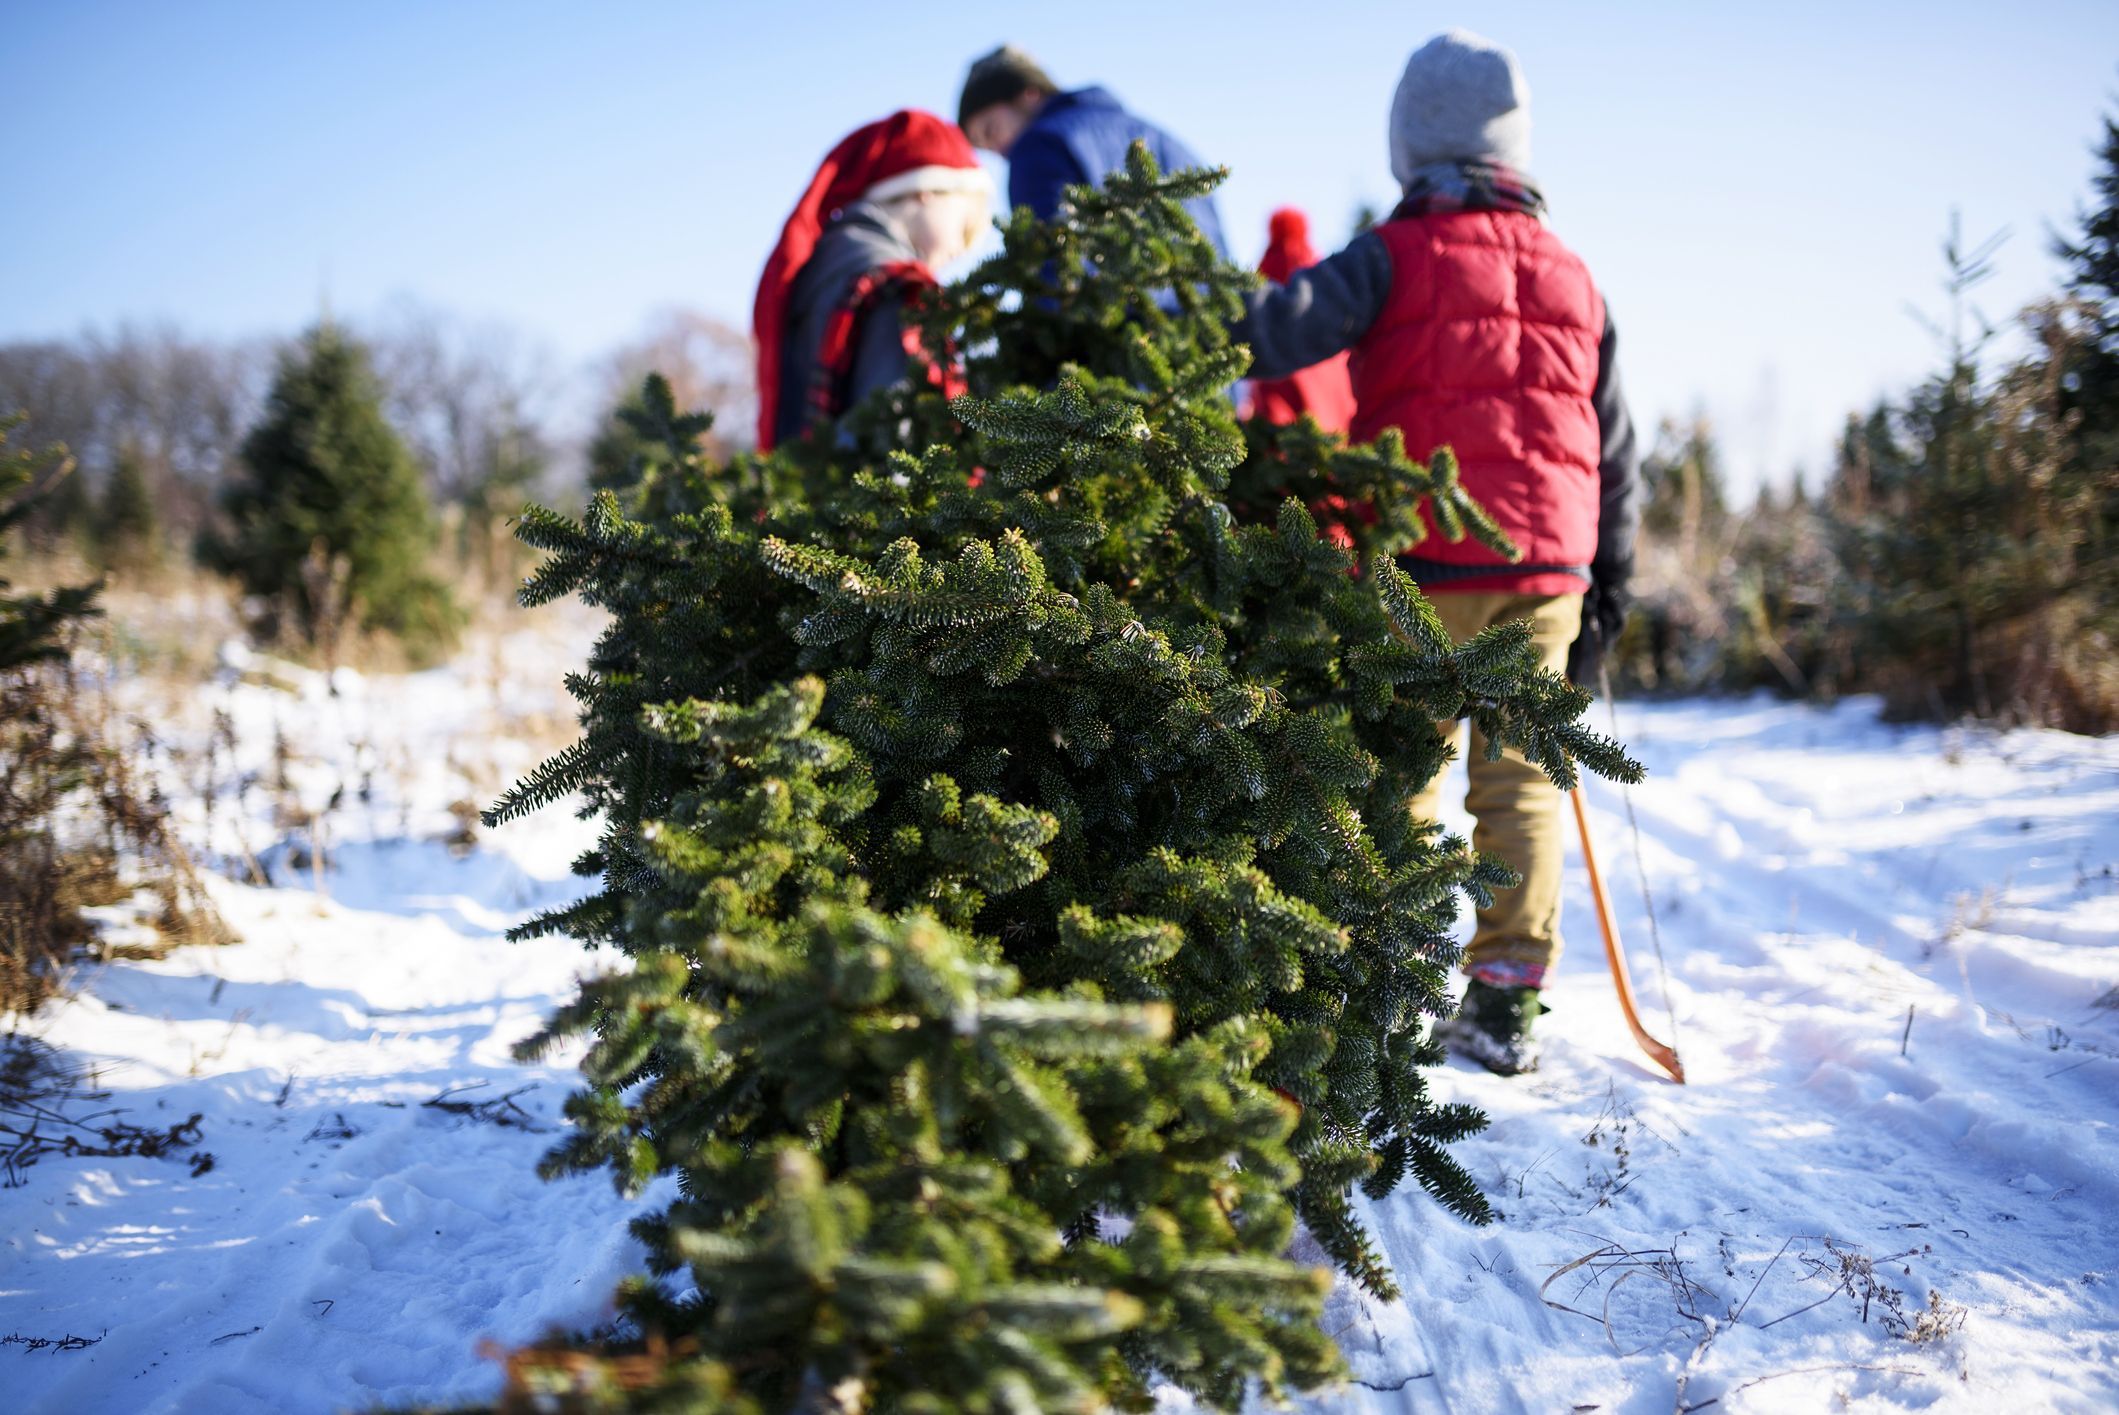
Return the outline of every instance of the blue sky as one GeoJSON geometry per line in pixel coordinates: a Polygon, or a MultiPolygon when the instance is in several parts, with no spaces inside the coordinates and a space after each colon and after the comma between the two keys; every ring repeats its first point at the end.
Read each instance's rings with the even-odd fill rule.
{"type": "Polygon", "coordinates": [[[1004,38],[1033,50],[1063,84],[1102,82],[1232,172],[1222,210],[1239,256],[1256,256],[1271,207],[1302,204],[1326,243],[1341,237],[1358,202],[1391,200],[1382,124],[1404,55],[1436,30],[1460,23],[1514,46],[1533,94],[1535,173],[1550,195],[1555,227],[1589,259],[1613,308],[1637,417],[1649,422],[1702,405],[1716,418],[1740,483],[1820,461],[1844,412],[1903,385],[1933,363],[1933,344],[1905,307],[1937,307],[1938,241],[1954,205],[1970,234],[2014,230],[1982,305],[1999,317],[2051,284],[2045,236],[2085,195],[2098,116],[2119,92],[2119,4],[2090,3],[1480,4],[889,4],[422,4],[6,3],[8,98],[0,113],[9,213],[0,222],[0,340],[161,319],[207,334],[285,333],[330,306],[357,319],[403,295],[518,329],[568,363],[593,361],[668,304],[693,306],[744,325],[762,257],[818,157],[845,129],[905,104],[949,113],[967,60],[1004,38]]]}

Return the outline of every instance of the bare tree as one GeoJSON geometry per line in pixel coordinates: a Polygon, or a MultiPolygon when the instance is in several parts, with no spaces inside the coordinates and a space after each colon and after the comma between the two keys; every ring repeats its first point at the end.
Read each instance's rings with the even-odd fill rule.
{"type": "Polygon", "coordinates": [[[559,381],[547,354],[504,325],[466,323],[430,306],[404,300],[365,334],[386,392],[386,412],[423,466],[436,501],[475,512],[504,487],[508,492],[529,491],[552,459],[551,444],[539,411],[556,401],[559,381]]]}
{"type": "Polygon", "coordinates": [[[0,409],[30,411],[41,438],[64,442],[80,461],[85,481],[100,486],[106,482],[122,447],[139,454],[165,525],[183,533],[197,529],[261,402],[268,350],[256,341],[221,343],[190,337],[169,326],[126,326],[109,333],[91,330],[72,340],[21,342],[0,346],[0,409]]]}
{"type": "Polygon", "coordinates": [[[647,374],[659,372],[670,382],[678,406],[688,411],[712,411],[716,420],[707,441],[710,453],[720,455],[754,446],[757,402],[753,347],[749,336],[733,326],[695,310],[672,308],[654,317],[640,339],[619,349],[606,361],[603,408],[613,408],[637,394],[647,374]]]}

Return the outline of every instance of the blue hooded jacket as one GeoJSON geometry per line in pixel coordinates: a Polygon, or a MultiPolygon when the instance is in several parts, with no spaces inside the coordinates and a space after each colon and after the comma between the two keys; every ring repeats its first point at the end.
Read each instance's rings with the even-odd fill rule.
{"type": "MultiPolygon", "coordinates": [[[[1098,184],[1111,173],[1122,170],[1132,141],[1142,139],[1164,172],[1205,165],[1186,145],[1170,134],[1127,111],[1109,91],[1101,87],[1090,87],[1048,97],[1008,152],[1010,205],[1030,207],[1042,220],[1055,217],[1068,184],[1098,184]]],[[[1210,196],[1185,203],[1199,229],[1226,258],[1227,250],[1216,208],[1210,196]]]]}

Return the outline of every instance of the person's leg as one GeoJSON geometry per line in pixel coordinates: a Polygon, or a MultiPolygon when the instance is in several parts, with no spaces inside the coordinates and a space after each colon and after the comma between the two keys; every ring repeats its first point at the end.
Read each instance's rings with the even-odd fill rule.
{"type": "MultiPolygon", "coordinates": [[[[1445,743],[1456,749],[1458,759],[1444,765],[1414,797],[1409,811],[1416,820],[1433,822],[1441,820],[1441,809],[1451,783],[1462,789],[1458,763],[1464,759],[1465,722],[1459,719],[1435,723],[1436,729],[1445,743]]],[[[1452,641],[1462,644],[1490,622],[1485,616],[1495,605],[1506,602],[1509,597],[1495,594],[1436,594],[1430,597],[1438,617],[1452,641]]]]}
{"type": "MultiPolygon", "coordinates": [[[[1559,914],[1564,841],[1561,793],[1539,768],[1512,747],[1488,762],[1485,736],[1474,729],[1466,755],[1470,778],[1467,806],[1475,819],[1474,848],[1506,861],[1524,877],[1518,888],[1496,891],[1493,905],[1478,911],[1477,928],[1465,960],[1465,971],[1494,986],[1539,988],[1560,954],[1559,914]]],[[[1567,650],[1580,628],[1580,596],[1511,596],[1492,610],[1491,623],[1528,617],[1543,666],[1563,672],[1567,650]]]]}
{"type": "Polygon", "coordinates": [[[1462,721],[1453,720],[1434,724],[1445,744],[1455,749],[1455,759],[1445,763],[1414,796],[1409,808],[1413,818],[1420,821],[1439,822],[1447,791],[1452,783],[1462,790],[1462,780],[1458,775],[1463,754],[1464,726],[1462,721]]]}

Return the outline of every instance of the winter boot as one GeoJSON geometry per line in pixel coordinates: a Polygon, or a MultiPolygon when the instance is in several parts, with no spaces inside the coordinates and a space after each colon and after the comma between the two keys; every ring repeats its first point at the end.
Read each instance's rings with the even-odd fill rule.
{"type": "Polygon", "coordinates": [[[1538,1062],[1538,1049],[1531,1035],[1534,1019],[1545,1010],[1537,988],[1525,986],[1499,986],[1474,978],[1468,985],[1457,1015],[1439,1025],[1436,1031],[1454,1052],[1477,1062],[1496,1074],[1507,1076],[1534,1071],[1538,1062]]]}

